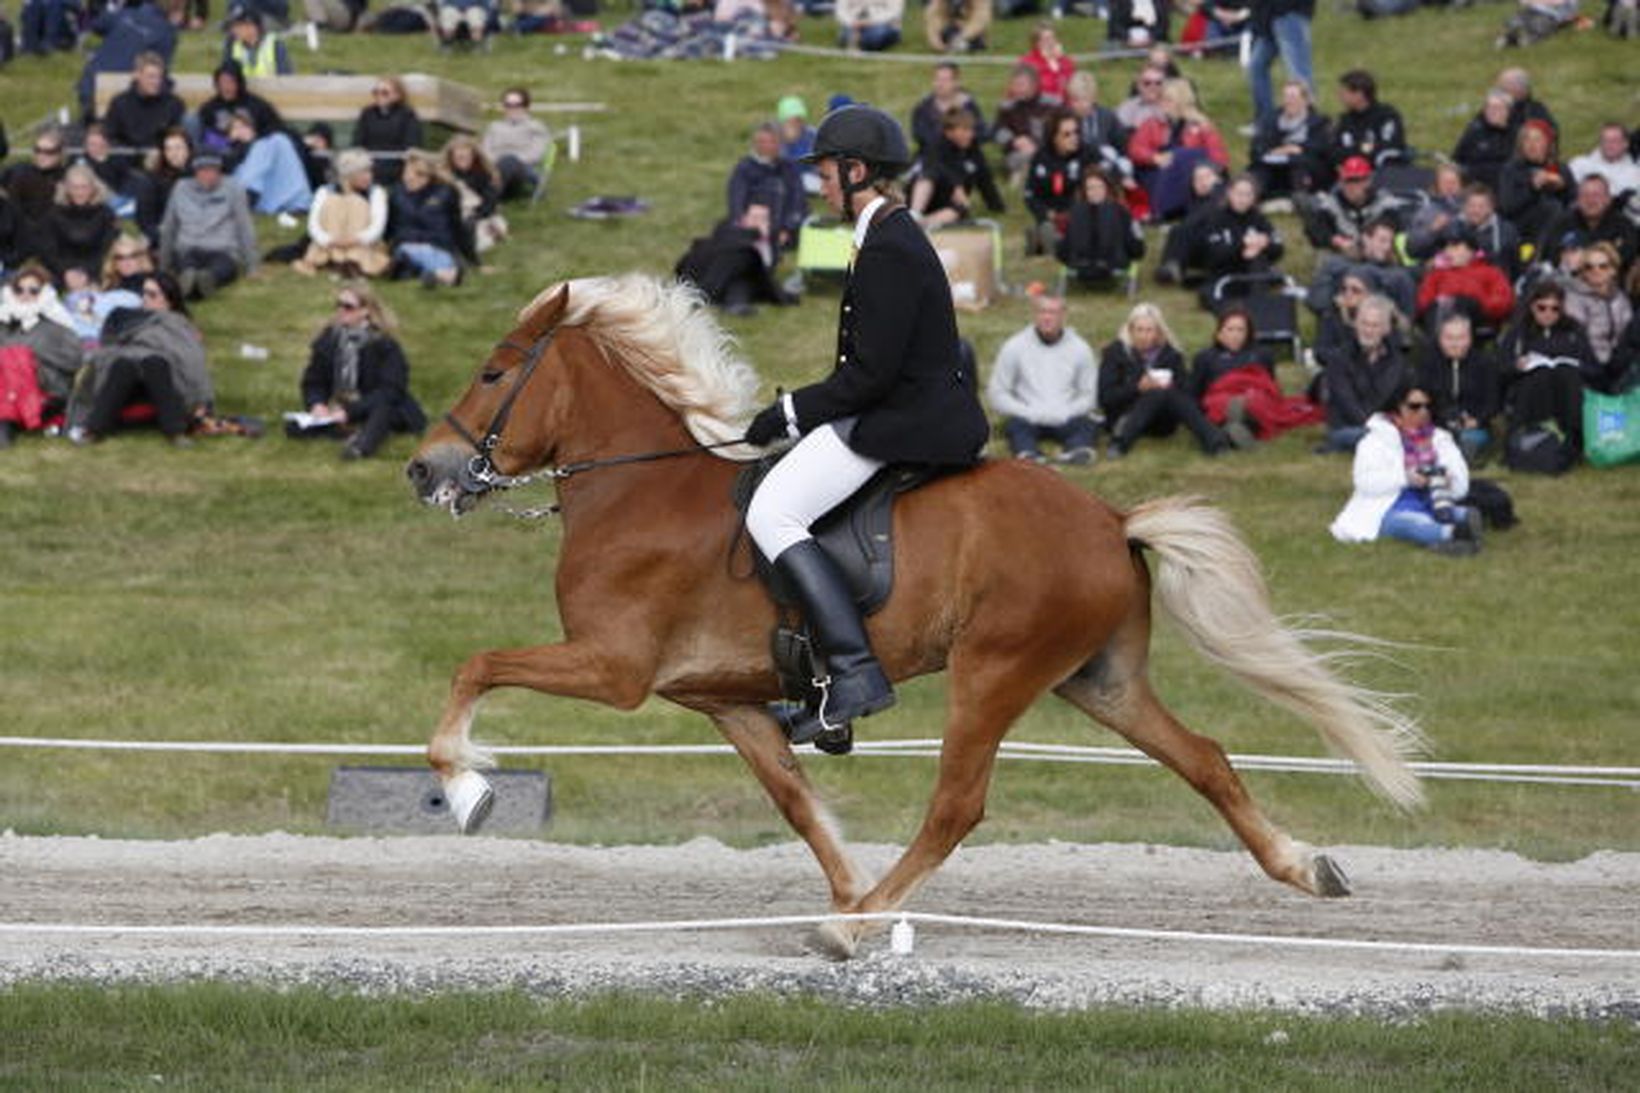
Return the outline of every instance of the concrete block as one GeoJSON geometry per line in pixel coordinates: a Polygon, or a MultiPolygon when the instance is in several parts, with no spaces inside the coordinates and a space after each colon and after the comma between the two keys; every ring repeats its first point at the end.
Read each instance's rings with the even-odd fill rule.
{"type": "MultiPolygon", "coordinates": [[[[332,771],[326,821],[329,826],[364,832],[403,834],[454,834],[457,830],[439,780],[429,769],[368,766],[339,766],[332,771]]],[[[552,805],[550,776],[542,772],[492,770],[483,773],[495,792],[494,805],[481,833],[506,834],[535,834],[542,830],[550,818],[552,805]]]]}

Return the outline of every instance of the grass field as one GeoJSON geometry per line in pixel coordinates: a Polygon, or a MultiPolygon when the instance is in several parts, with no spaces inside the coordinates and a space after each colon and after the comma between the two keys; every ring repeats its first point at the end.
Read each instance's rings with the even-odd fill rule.
{"type": "MultiPolygon", "coordinates": [[[[341,465],[325,445],[224,441],[177,453],[150,437],[126,436],[87,452],[33,439],[0,456],[0,707],[6,732],[40,736],[388,742],[424,740],[453,667],[474,649],[551,640],[554,529],[483,513],[458,525],[414,506],[399,474],[408,440],[366,465],[341,465]]],[[[1075,480],[1120,504],[1169,492],[1202,492],[1230,511],[1265,560],[1279,606],[1411,645],[1397,664],[1366,664],[1364,679],[1414,695],[1441,759],[1633,765],[1640,684],[1634,672],[1633,531],[1640,481],[1633,471],[1580,471],[1558,482],[1503,475],[1525,522],[1468,563],[1392,545],[1341,548],[1324,531],[1349,490],[1346,462],[1312,457],[1302,434],[1248,456],[1205,463],[1181,441],[1143,445],[1124,464],[1077,473],[1075,480]]],[[[927,84],[923,66],[788,56],[775,63],[588,63],[548,39],[504,40],[485,58],[437,55],[421,40],[331,37],[319,58],[297,51],[302,70],[425,71],[468,79],[488,94],[523,81],[542,99],[607,100],[612,112],[584,117],[586,159],[563,167],[541,206],[511,210],[516,238],[460,290],[430,294],[403,284],[385,290],[401,314],[417,393],[435,414],[450,402],[520,304],[553,279],[635,268],[663,272],[720,213],[723,181],[751,126],[790,90],[817,106],[839,89],[905,114],[927,84]],[[654,203],[647,218],[627,223],[573,221],[563,209],[590,194],[637,192],[654,203]]],[[[152,836],[320,827],[330,760],[149,757],[10,750],[0,774],[0,829],[152,836]]],[[[1313,840],[1493,846],[1553,857],[1640,846],[1640,796],[1621,790],[1436,785],[1428,813],[1399,818],[1350,780],[1272,775],[1249,780],[1279,820],[1313,840]]],[[[743,845],[789,837],[758,789],[728,758],[554,761],[558,814],[551,837],[592,842],[668,841],[706,833],[743,845]]],[[[1501,6],[1364,23],[1323,8],[1315,39],[1323,81],[1355,63],[1370,64],[1422,147],[1448,149],[1503,60],[1490,49],[1501,6]]],[[[1228,831],[1183,785],[1157,772],[1018,763],[1001,770],[980,839],[1155,840],[1227,846],[1228,831]]],[[[326,316],[333,286],[279,268],[200,308],[223,411],[272,417],[293,407],[308,340],[326,316]],[[266,363],[236,355],[245,340],[272,348],[266,363]]],[[[533,695],[499,694],[483,708],[478,735],[494,743],[707,742],[706,723],[653,703],[632,716],[533,695]]],[[[1607,116],[1634,116],[1632,50],[1597,34],[1565,35],[1525,55],[1575,152],[1587,148],[1607,116]]],[[[1165,631],[1158,642],[1154,678],[1184,719],[1237,751],[1316,753],[1313,737],[1217,678],[1165,631]]],[[[855,837],[897,841],[912,830],[933,771],[927,761],[809,763],[855,837]]],[[[798,308],[770,311],[732,327],[771,387],[818,376],[832,340],[834,298],[821,291],[798,308]]],[[[73,63],[23,59],[0,71],[0,110],[17,146],[25,124],[68,102],[73,63]]],[[[1223,61],[1188,64],[1239,158],[1248,106],[1237,68],[1223,61]]],[[[937,679],[910,686],[900,709],[869,723],[868,737],[938,735],[942,685],[937,679]]],[[[1023,301],[1012,298],[962,323],[985,359],[1027,319],[1023,301]]],[[[1018,738],[1104,744],[1066,709],[1045,705],[1023,721],[1018,738]]],[[[1109,340],[1124,308],[1117,299],[1078,296],[1071,320],[1092,343],[1109,340]]],[[[1185,293],[1150,288],[1192,350],[1203,344],[1208,324],[1185,293]]],[[[1018,201],[1008,215],[1007,279],[1017,284],[1050,276],[1049,265],[1020,258],[1018,201]]],[[[182,46],[179,69],[208,70],[215,45],[194,34],[182,46]]],[[[994,104],[1005,69],[972,67],[967,82],[994,104]]],[[[1082,19],[1064,25],[1071,49],[1090,49],[1103,25],[1082,19]]],[[[1099,69],[1112,101],[1134,70],[1125,61],[1099,69]]],[[[1000,25],[996,54],[1022,49],[1025,22],[1000,25]]],[[[1311,259],[1289,221],[1293,272],[1307,274],[1311,259]]]]}
{"type": "Polygon", "coordinates": [[[19,988],[0,996],[0,1084],[8,1088],[349,1088],[797,1089],[1122,1088],[1457,1090],[1614,1090],[1630,1085],[1640,1051],[1640,1034],[1632,1024],[1564,1024],[1525,1018],[1490,1019],[1454,1013],[1396,1024],[1272,1014],[1112,1011],[1070,1014],[1028,1012],[997,1005],[968,1005],[935,1011],[841,1010],[816,1001],[745,998],[672,1003],[629,997],[542,1004],[517,995],[447,996],[419,999],[344,999],[309,991],[269,994],[216,986],[181,988],[19,988]]]}

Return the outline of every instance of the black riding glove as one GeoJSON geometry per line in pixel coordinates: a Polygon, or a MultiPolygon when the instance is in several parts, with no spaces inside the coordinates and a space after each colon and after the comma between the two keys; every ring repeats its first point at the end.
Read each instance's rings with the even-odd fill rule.
{"type": "Polygon", "coordinates": [[[749,444],[761,447],[766,446],[778,439],[787,436],[787,423],[783,407],[780,402],[776,401],[755,416],[746,429],[744,439],[749,444]]]}

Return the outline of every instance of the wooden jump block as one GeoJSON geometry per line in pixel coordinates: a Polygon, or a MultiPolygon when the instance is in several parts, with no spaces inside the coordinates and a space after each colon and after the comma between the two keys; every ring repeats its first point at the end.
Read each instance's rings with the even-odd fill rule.
{"type": "MultiPolygon", "coordinates": [[[[401,834],[454,834],[457,828],[439,780],[428,768],[413,768],[343,765],[332,770],[326,820],[327,826],[365,832],[401,834]]],[[[483,833],[510,834],[536,834],[544,828],[552,813],[550,776],[542,772],[491,770],[483,774],[496,794],[483,833]]]]}
{"type": "MultiPolygon", "coordinates": [[[[371,101],[370,93],[377,81],[376,75],[292,75],[249,78],[248,89],[269,101],[286,120],[305,121],[353,122],[371,101]]],[[[483,96],[477,88],[453,80],[422,74],[402,75],[407,101],[424,123],[435,124],[463,132],[477,132],[483,122],[483,96]]],[[[215,94],[211,75],[198,73],[172,73],[173,90],[192,112],[215,94]]],[[[100,73],[95,82],[95,107],[100,118],[112,99],[131,85],[129,73],[100,73]]]]}

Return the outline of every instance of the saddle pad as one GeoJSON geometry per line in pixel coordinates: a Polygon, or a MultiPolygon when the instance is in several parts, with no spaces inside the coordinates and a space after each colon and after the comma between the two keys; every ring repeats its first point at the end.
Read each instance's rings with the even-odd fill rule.
{"type": "MultiPolygon", "coordinates": [[[[886,466],[849,499],[816,522],[811,529],[818,544],[840,567],[861,613],[869,615],[879,609],[889,597],[893,584],[892,508],[895,496],[950,473],[954,468],[907,464],[886,466]]],[[[733,496],[736,509],[744,515],[752,494],[779,457],[769,457],[750,465],[737,476],[733,496]]],[[[753,552],[757,574],[778,605],[788,609],[800,609],[801,604],[754,545],[753,552]]]]}

